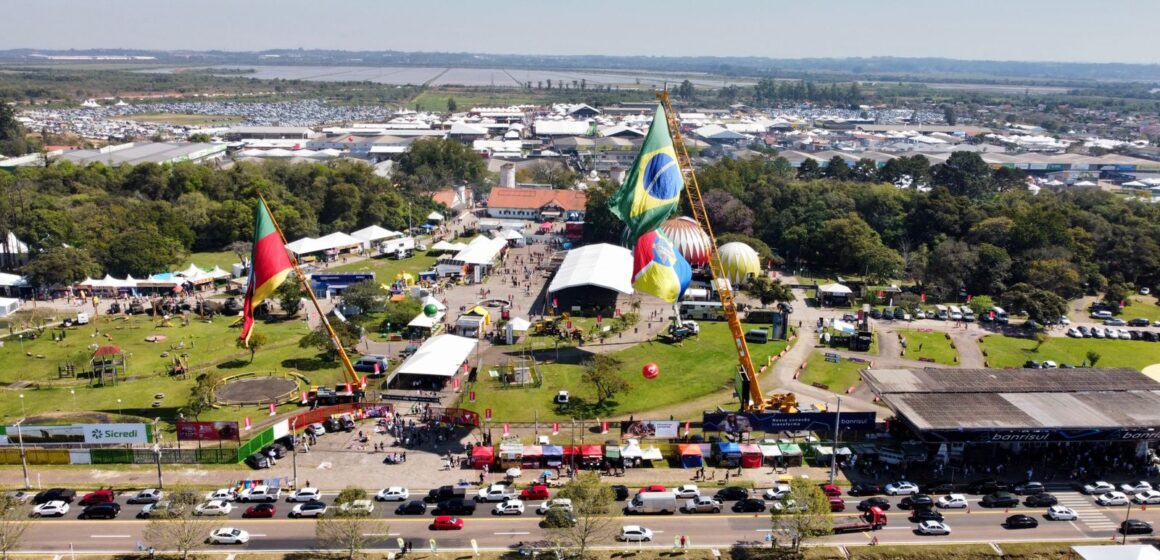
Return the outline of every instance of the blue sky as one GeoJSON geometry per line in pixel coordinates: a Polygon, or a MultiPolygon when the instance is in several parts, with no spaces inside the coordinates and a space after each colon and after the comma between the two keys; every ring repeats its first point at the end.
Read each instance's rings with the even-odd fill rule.
{"type": "Polygon", "coordinates": [[[39,0],[5,3],[0,48],[109,48],[258,50],[272,48],[307,48],[541,54],[764,56],[777,58],[887,56],[1009,60],[1160,63],[1160,48],[1150,27],[1160,20],[1160,0],[798,0],[790,3],[778,0],[597,0],[573,1],[541,0],[85,0],[39,0]]]}

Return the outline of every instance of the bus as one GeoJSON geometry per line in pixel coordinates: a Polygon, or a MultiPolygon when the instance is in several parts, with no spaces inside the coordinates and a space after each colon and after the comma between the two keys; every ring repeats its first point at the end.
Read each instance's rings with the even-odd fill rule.
{"type": "Polygon", "coordinates": [[[935,305],[936,313],[935,318],[944,321],[949,319],[949,312],[947,307],[943,305],[935,305]]]}
{"type": "Polygon", "coordinates": [[[951,320],[957,321],[961,321],[963,318],[963,314],[959,307],[952,304],[949,308],[949,316],[951,320]]]}
{"type": "Polygon", "coordinates": [[[680,303],[680,316],[687,319],[725,321],[725,315],[721,302],[703,301],[684,301],[680,303]]]}
{"type": "Polygon", "coordinates": [[[990,311],[993,319],[996,323],[1006,325],[1009,321],[1008,313],[1003,309],[1001,307],[995,306],[990,311]]]}

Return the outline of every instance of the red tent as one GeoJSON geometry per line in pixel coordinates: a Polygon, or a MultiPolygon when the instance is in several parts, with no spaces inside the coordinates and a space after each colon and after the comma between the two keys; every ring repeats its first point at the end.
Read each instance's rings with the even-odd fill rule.
{"type": "Polygon", "coordinates": [[[473,469],[482,470],[485,465],[490,465],[494,463],[494,449],[491,447],[476,446],[478,447],[473,448],[471,460],[473,469]]]}
{"type": "Polygon", "coordinates": [[[601,445],[582,445],[580,451],[582,463],[585,467],[592,468],[599,468],[603,461],[603,450],[601,445]]]}
{"type": "Polygon", "coordinates": [[[741,459],[740,463],[743,468],[761,468],[763,461],[763,457],[762,452],[759,446],[755,444],[743,444],[740,446],[741,452],[741,459]]]}

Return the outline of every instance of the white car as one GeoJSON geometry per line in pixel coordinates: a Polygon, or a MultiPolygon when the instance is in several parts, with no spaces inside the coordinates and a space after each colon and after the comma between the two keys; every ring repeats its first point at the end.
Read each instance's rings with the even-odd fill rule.
{"type": "Polygon", "coordinates": [[[1078,329],[1073,327],[1068,329],[1066,333],[1067,336],[1073,338],[1083,338],[1082,333],[1078,329]]]}
{"type": "Polygon", "coordinates": [[[907,481],[898,481],[886,485],[884,489],[885,493],[892,496],[905,495],[910,495],[919,493],[919,488],[917,484],[907,481]]]}
{"type": "Polygon", "coordinates": [[[696,485],[686,484],[687,485],[682,485],[674,490],[675,494],[678,499],[689,499],[699,497],[700,493],[699,489],[696,485]]]}
{"type": "Polygon", "coordinates": [[[326,434],[326,429],[322,423],[314,423],[310,425],[305,429],[316,436],[320,436],[326,434]]]}
{"type": "Polygon", "coordinates": [[[1131,340],[1130,332],[1125,329],[1119,329],[1118,334],[1119,339],[1124,340],[1131,340]]]}
{"type": "Polygon", "coordinates": [[[1133,496],[1133,499],[1137,504],[1148,505],[1160,504],[1160,491],[1154,490],[1149,490],[1149,491],[1138,493],[1133,496]]]}
{"type": "Polygon", "coordinates": [[[1149,287],[1143,287],[1139,289],[1139,293],[1142,295],[1150,295],[1151,291],[1149,287]]]}
{"type": "Polygon", "coordinates": [[[249,532],[241,529],[227,527],[214,530],[207,540],[210,544],[246,544],[250,538],[249,532]]]}
{"type": "Polygon", "coordinates": [[[1057,505],[1048,508],[1047,513],[1047,517],[1052,520],[1065,520],[1070,521],[1079,519],[1077,513],[1072,509],[1065,506],[1057,505]]]}
{"type": "Polygon", "coordinates": [[[1058,321],[1060,325],[1064,325],[1065,326],[1072,324],[1071,323],[1070,319],[1065,314],[1064,316],[1060,316],[1059,321],[1058,321]]]}
{"type": "Polygon", "coordinates": [[[1124,492],[1113,491],[1101,495],[1095,500],[1099,505],[1110,506],[1117,506],[1129,504],[1129,498],[1124,492]]]}
{"type": "Polygon", "coordinates": [[[161,500],[163,493],[161,490],[155,489],[146,489],[127,499],[127,504],[148,504],[155,503],[161,500]]]}
{"type": "Polygon", "coordinates": [[[397,487],[389,487],[381,490],[376,494],[375,499],[379,501],[406,501],[409,497],[409,492],[407,488],[395,486],[397,487]]]}
{"type": "Polygon", "coordinates": [[[542,515],[553,509],[571,513],[573,509],[572,501],[567,498],[555,498],[544,502],[537,508],[537,514],[542,515]]]}
{"type": "Polygon", "coordinates": [[[789,485],[780,484],[766,490],[763,494],[764,499],[771,501],[779,501],[785,498],[790,493],[791,489],[789,485]]]}
{"type": "Polygon", "coordinates": [[[933,520],[926,520],[919,523],[917,530],[920,534],[929,535],[949,535],[951,532],[951,528],[944,523],[933,520]]]}
{"type": "Polygon", "coordinates": [[[70,507],[67,502],[59,500],[53,500],[34,507],[31,513],[32,517],[62,516],[68,513],[70,507]]]}
{"type": "Polygon", "coordinates": [[[951,494],[940,497],[937,501],[935,506],[946,509],[957,508],[968,508],[968,502],[966,496],[962,494],[951,494]]]}
{"type": "Polygon", "coordinates": [[[233,507],[231,503],[223,500],[211,500],[199,505],[194,508],[194,515],[203,516],[214,516],[227,515],[232,511],[233,507]]]}
{"type": "Polygon", "coordinates": [[[338,508],[340,512],[344,514],[363,515],[370,515],[374,510],[374,503],[370,500],[361,499],[343,503],[338,508]]]}
{"type": "Polygon", "coordinates": [[[321,493],[319,489],[310,487],[300,489],[293,493],[287,496],[286,501],[289,502],[307,502],[320,499],[321,493]]]}
{"type": "Polygon", "coordinates": [[[233,501],[237,499],[237,493],[230,489],[223,488],[211,492],[206,495],[205,500],[210,501],[218,500],[225,501],[233,501]]]}
{"type": "Polygon", "coordinates": [[[524,512],[525,506],[523,501],[513,499],[497,504],[492,510],[493,515],[522,515],[524,512]]]}
{"type": "Polygon", "coordinates": [[[653,534],[650,529],[635,525],[623,526],[621,532],[616,536],[617,540],[625,542],[648,542],[652,540],[653,534]]]}
{"type": "Polygon", "coordinates": [[[328,506],[324,503],[320,501],[311,501],[304,503],[300,503],[293,508],[289,515],[291,518],[312,517],[322,517],[328,510],[328,506]]]}
{"type": "Polygon", "coordinates": [[[1122,484],[1119,489],[1129,494],[1136,494],[1154,490],[1151,484],[1145,481],[1134,481],[1136,482],[1122,484]]]}
{"type": "Polygon", "coordinates": [[[1115,487],[1111,484],[1105,481],[1097,481],[1093,483],[1084,485],[1083,488],[1084,493],[1091,495],[1098,495],[1110,492],[1115,491],[1115,487]]]}
{"type": "Polygon", "coordinates": [[[1041,367],[1044,369],[1054,369],[1059,367],[1057,362],[1049,360],[1043,361],[1041,367]]]}

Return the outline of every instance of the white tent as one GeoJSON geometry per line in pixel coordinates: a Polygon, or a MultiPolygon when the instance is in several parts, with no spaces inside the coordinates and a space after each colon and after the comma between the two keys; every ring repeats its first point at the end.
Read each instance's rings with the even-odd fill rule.
{"type": "Polygon", "coordinates": [[[577,286],[592,285],[617,291],[624,294],[633,294],[633,288],[631,282],[633,264],[632,253],[624,248],[608,244],[596,244],[582,247],[568,252],[551,282],[548,289],[550,293],[577,286]]]}
{"type": "Polygon", "coordinates": [[[21,306],[21,302],[19,299],[11,298],[6,298],[0,297],[0,317],[4,317],[19,310],[21,306]]]}
{"type": "Polygon", "coordinates": [[[437,299],[432,296],[428,295],[421,300],[421,305],[424,307],[429,304],[434,305],[440,311],[444,311],[448,308],[444,304],[437,299]]]}
{"type": "Polygon", "coordinates": [[[408,323],[407,327],[424,328],[434,328],[435,325],[439,324],[444,316],[444,313],[441,311],[432,317],[428,317],[425,313],[420,313],[408,323]]]}
{"type": "Polygon", "coordinates": [[[490,239],[483,236],[479,236],[472,240],[464,249],[454,256],[452,260],[467,264],[478,265],[484,265],[492,263],[506,246],[506,240],[502,239],[490,239]]]}
{"type": "Polygon", "coordinates": [[[527,319],[517,317],[510,320],[509,323],[513,331],[521,332],[526,331],[530,328],[531,324],[527,319]]]}
{"type": "Polygon", "coordinates": [[[449,252],[463,250],[460,248],[456,248],[455,245],[445,240],[441,240],[430,247],[430,252],[449,252]]]}
{"type": "Polygon", "coordinates": [[[462,370],[463,366],[479,342],[475,340],[454,335],[442,334],[431,338],[426,342],[396,370],[395,374],[424,375],[443,377],[452,377],[462,370]]]}
{"type": "Polygon", "coordinates": [[[350,236],[362,241],[363,247],[367,249],[375,245],[376,242],[397,237],[403,237],[402,233],[386,229],[376,225],[374,225],[352,232],[350,236]]]}
{"type": "Polygon", "coordinates": [[[500,235],[506,240],[521,240],[525,237],[520,233],[514,230],[503,230],[500,235]]]}
{"type": "Polygon", "coordinates": [[[833,283],[819,286],[818,291],[821,293],[840,294],[844,294],[848,295],[852,294],[852,290],[844,285],[833,283]]]}
{"type": "Polygon", "coordinates": [[[362,246],[363,241],[341,232],[336,232],[317,239],[306,237],[287,244],[286,248],[297,255],[301,255],[326,251],[344,249],[362,246]]]}
{"type": "Polygon", "coordinates": [[[1130,181],[1122,184],[1121,187],[1132,188],[1143,188],[1149,186],[1145,183],[1140,181],[1130,181]]]}
{"type": "Polygon", "coordinates": [[[17,287],[22,287],[28,285],[26,278],[18,275],[0,272],[0,287],[8,288],[17,287]]]}
{"type": "Polygon", "coordinates": [[[1074,186],[1081,187],[1089,187],[1096,186],[1096,183],[1094,183],[1090,181],[1085,180],[1081,180],[1081,181],[1075,183],[1074,186]]]}
{"type": "Polygon", "coordinates": [[[427,216],[427,220],[439,222],[444,220],[445,218],[441,213],[434,211],[427,216]]]}

